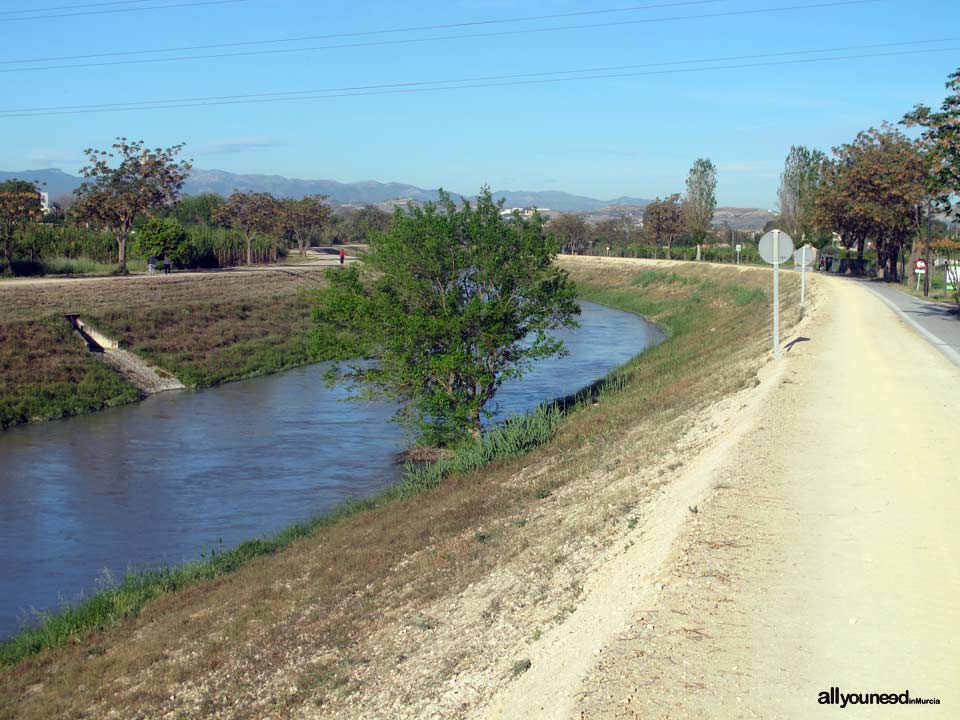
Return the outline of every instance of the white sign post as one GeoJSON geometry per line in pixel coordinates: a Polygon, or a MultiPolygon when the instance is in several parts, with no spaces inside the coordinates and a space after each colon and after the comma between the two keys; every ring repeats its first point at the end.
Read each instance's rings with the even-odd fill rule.
{"type": "Polygon", "coordinates": [[[813,249],[807,246],[803,246],[794,253],[794,262],[799,265],[801,269],[801,292],[800,305],[803,306],[805,294],[805,272],[808,267],[812,267],[813,259],[813,249]]]}
{"type": "Polygon", "coordinates": [[[779,265],[789,259],[793,253],[794,248],[792,239],[787,233],[774,229],[762,236],[758,244],[758,251],[763,260],[773,265],[773,357],[778,360],[780,356],[779,337],[779,265]]]}
{"type": "Polygon", "coordinates": [[[739,265],[740,263],[740,256],[742,248],[742,244],[737,243],[735,247],[736,249],[736,264],[739,265]]]}
{"type": "Polygon", "coordinates": [[[920,283],[923,276],[926,272],[926,262],[923,258],[915,260],[915,272],[917,276],[917,293],[920,289],[920,283]]]}

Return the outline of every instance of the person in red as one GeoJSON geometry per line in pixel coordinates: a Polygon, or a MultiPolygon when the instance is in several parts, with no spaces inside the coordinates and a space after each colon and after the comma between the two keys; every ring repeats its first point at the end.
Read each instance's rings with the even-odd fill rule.
{"type": "Polygon", "coordinates": [[[345,251],[342,247],[339,252],[339,255],[340,265],[343,265],[345,261],[345,251]]]}

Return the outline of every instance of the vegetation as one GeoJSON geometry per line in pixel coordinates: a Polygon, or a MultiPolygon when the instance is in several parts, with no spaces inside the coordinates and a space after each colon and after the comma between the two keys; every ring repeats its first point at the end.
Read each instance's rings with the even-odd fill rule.
{"type": "Polygon", "coordinates": [[[82,169],[81,173],[86,180],[76,192],[77,200],[72,209],[73,215],[94,228],[110,230],[114,235],[117,243],[117,260],[121,273],[127,273],[126,250],[128,238],[139,215],[174,204],[191,167],[190,162],[177,162],[176,157],[183,148],[183,144],[164,149],[149,150],[141,141],[129,141],[125,138],[119,138],[113,146],[113,152],[91,149],[85,151],[90,164],[82,169]],[[119,164],[115,167],[110,164],[118,156],[119,164]]]}
{"type": "Polygon", "coordinates": [[[684,198],[682,207],[687,229],[696,244],[700,246],[709,235],[716,206],[716,168],[710,160],[705,158],[699,158],[694,163],[689,172],[686,183],[686,194],[684,198]]]}
{"type": "Polygon", "coordinates": [[[311,292],[323,282],[319,272],[301,271],[294,273],[258,273],[255,284],[242,275],[196,276],[173,276],[154,283],[128,278],[23,287],[12,285],[0,286],[0,304],[6,311],[0,323],[0,427],[36,419],[50,419],[91,411],[136,400],[140,394],[105,365],[92,357],[62,316],[75,311],[92,324],[190,386],[201,387],[272,372],[312,362],[315,358],[309,343],[311,292]]]}
{"type": "Polygon", "coordinates": [[[399,418],[412,427],[430,444],[445,444],[459,439],[466,430],[479,436],[486,408],[504,380],[521,376],[533,361],[562,352],[563,345],[548,332],[562,326],[571,326],[579,309],[574,300],[575,287],[553,261],[558,250],[555,240],[545,232],[541,217],[504,219],[488,188],[481,191],[476,203],[458,206],[445,194],[440,203],[396,212],[390,231],[373,237],[361,271],[355,266],[328,270],[329,289],[321,294],[315,314],[318,353],[343,361],[362,356],[377,358],[377,364],[359,364],[336,373],[371,388],[400,403],[399,418]]]}
{"type": "Polygon", "coordinates": [[[42,215],[40,194],[33,183],[23,181],[12,180],[0,183],[0,243],[2,243],[3,258],[8,268],[13,268],[13,241],[18,230],[31,223],[38,221],[42,215]]]}
{"type": "MultiPolygon", "coordinates": [[[[231,228],[239,230],[243,235],[246,247],[246,261],[248,265],[253,265],[253,239],[257,234],[273,238],[280,224],[280,204],[270,193],[241,192],[236,190],[227,201],[214,212],[213,217],[215,221],[231,228]]],[[[273,241],[271,245],[274,251],[272,259],[276,259],[276,246],[273,241]]]]}
{"type": "Polygon", "coordinates": [[[301,256],[305,256],[307,249],[313,240],[319,240],[330,215],[330,208],[325,202],[326,196],[309,196],[299,200],[289,199],[281,202],[281,224],[285,233],[289,235],[296,243],[301,256]]]}
{"type": "Polygon", "coordinates": [[[683,231],[684,227],[684,214],[679,194],[673,194],[662,200],[659,198],[645,207],[643,216],[644,226],[647,236],[652,240],[656,247],[666,247],[666,259],[672,258],[673,244],[683,231]]]}
{"type": "Polygon", "coordinates": [[[781,221],[785,231],[802,244],[806,242],[808,238],[813,239],[817,233],[816,201],[822,185],[824,169],[827,159],[823,152],[801,146],[792,146],[788,155],[780,181],[778,196],[781,221]]]}

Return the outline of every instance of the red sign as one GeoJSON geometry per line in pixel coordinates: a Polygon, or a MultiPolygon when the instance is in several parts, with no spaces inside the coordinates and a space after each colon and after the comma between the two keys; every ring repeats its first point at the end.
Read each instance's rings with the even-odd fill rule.
{"type": "Polygon", "coordinates": [[[926,264],[925,260],[921,259],[917,259],[915,262],[915,268],[918,270],[925,270],[926,266],[926,264]]]}

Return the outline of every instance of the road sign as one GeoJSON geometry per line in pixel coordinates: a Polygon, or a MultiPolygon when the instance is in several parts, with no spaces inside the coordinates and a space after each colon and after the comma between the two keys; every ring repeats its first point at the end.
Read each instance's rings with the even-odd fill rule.
{"type": "Polygon", "coordinates": [[[805,273],[807,268],[812,266],[813,262],[814,252],[810,246],[805,245],[797,249],[794,255],[794,259],[795,265],[799,267],[801,271],[801,289],[800,304],[802,309],[805,296],[805,273]]]}
{"type": "Polygon", "coordinates": [[[758,243],[758,251],[762,258],[767,262],[773,265],[773,357],[778,360],[780,356],[779,337],[779,265],[791,257],[794,250],[793,242],[788,233],[775,229],[765,234],[758,243]]]}
{"type": "Polygon", "coordinates": [[[762,236],[758,244],[758,250],[761,257],[764,261],[775,265],[784,262],[791,257],[794,251],[794,247],[792,239],[786,232],[775,230],[771,230],[762,236]]]}
{"type": "Polygon", "coordinates": [[[919,274],[924,273],[927,265],[925,259],[917,259],[915,262],[915,272],[919,274]]]}
{"type": "Polygon", "coordinates": [[[800,267],[809,267],[813,265],[814,252],[812,248],[808,246],[799,247],[794,254],[794,260],[796,265],[800,267]]]}

